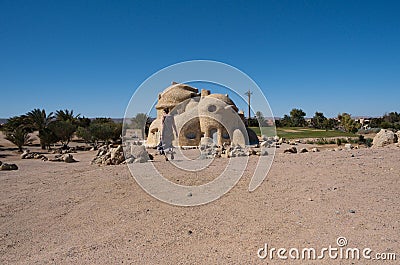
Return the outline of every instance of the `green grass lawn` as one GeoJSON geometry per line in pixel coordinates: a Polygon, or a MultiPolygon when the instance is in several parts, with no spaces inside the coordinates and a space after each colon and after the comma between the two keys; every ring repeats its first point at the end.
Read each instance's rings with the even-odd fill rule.
{"type": "MultiPolygon", "coordinates": [[[[318,138],[339,137],[357,137],[356,134],[338,131],[332,130],[328,130],[328,131],[310,128],[298,127],[284,127],[280,128],[276,128],[277,135],[284,138],[288,139],[301,138],[318,138]]],[[[270,127],[250,127],[255,131],[257,135],[261,135],[274,136],[275,134],[274,128],[270,127]]]]}

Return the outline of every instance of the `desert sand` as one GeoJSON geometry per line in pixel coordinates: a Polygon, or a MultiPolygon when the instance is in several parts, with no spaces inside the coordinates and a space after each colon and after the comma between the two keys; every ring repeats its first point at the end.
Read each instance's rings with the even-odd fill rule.
{"type": "MultiPolygon", "coordinates": [[[[110,166],[89,165],[95,151],[84,151],[73,154],[78,162],[70,164],[37,160],[22,160],[17,152],[10,143],[1,138],[0,145],[0,161],[18,164],[19,169],[15,171],[0,171],[0,264],[276,264],[284,264],[288,262],[273,258],[259,259],[256,252],[266,244],[276,248],[320,248],[336,245],[337,237],[346,237],[349,247],[371,248],[373,252],[395,252],[400,261],[400,162],[400,148],[393,145],[381,148],[364,148],[353,150],[312,152],[301,154],[283,154],[284,147],[278,149],[271,169],[263,184],[253,192],[248,191],[249,182],[258,157],[251,157],[245,174],[233,189],[216,201],[202,206],[190,207],[173,206],[159,201],[143,191],[131,175],[126,165],[110,166]]],[[[327,257],[316,261],[288,260],[296,264],[382,264],[376,261],[333,260],[327,257]]],[[[154,163],[164,168],[174,181],[185,181],[185,174],[175,174],[174,168],[157,155],[154,163]]],[[[216,168],[225,163],[222,159],[218,159],[210,166],[216,168]]],[[[200,180],[209,176],[197,175],[200,180]]],[[[397,264],[387,261],[383,264],[397,264]]]]}

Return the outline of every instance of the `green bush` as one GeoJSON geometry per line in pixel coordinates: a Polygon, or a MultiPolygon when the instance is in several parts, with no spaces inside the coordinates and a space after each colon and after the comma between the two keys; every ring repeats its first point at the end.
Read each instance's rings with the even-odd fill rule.
{"type": "Polygon", "coordinates": [[[86,144],[93,143],[93,139],[94,140],[91,133],[90,134],[89,128],[84,127],[80,126],[77,129],[76,133],[77,137],[78,137],[84,140],[86,144]]]}
{"type": "Polygon", "coordinates": [[[328,143],[327,142],[324,138],[319,138],[321,139],[318,139],[315,143],[319,145],[323,145],[328,143]]]}
{"type": "Polygon", "coordinates": [[[385,121],[381,123],[381,127],[384,129],[388,129],[393,127],[393,124],[389,122],[385,121]]]}
{"type": "Polygon", "coordinates": [[[71,140],[73,135],[76,130],[76,125],[73,124],[72,121],[66,120],[57,120],[49,124],[49,128],[54,134],[57,139],[57,143],[59,140],[64,147],[68,146],[68,145],[71,140]]]}
{"type": "Polygon", "coordinates": [[[77,136],[83,139],[87,143],[91,143],[96,144],[100,141],[107,143],[111,140],[116,141],[121,138],[122,130],[122,123],[116,123],[110,119],[106,118],[98,118],[91,122],[87,128],[82,126],[78,127],[77,132],[77,136]]]}
{"type": "Polygon", "coordinates": [[[368,147],[371,147],[372,145],[373,139],[371,138],[367,138],[366,137],[365,142],[364,144],[368,147]]]}

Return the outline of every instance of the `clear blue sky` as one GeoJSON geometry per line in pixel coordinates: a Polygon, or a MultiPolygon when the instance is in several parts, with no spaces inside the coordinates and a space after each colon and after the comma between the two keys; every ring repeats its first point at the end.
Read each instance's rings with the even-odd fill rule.
{"type": "Polygon", "coordinates": [[[340,112],[348,112],[354,115],[367,115],[378,116],[391,111],[400,111],[400,1],[178,1],[40,1],[0,0],[0,118],[22,114],[34,108],[44,108],[48,111],[68,108],[89,117],[101,116],[122,117],[133,92],[147,77],[166,66],[186,60],[205,59],[220,61],[237,67],[254,79],[266,94],[275,116],[283,116],[294,107],[301,108],[311,117],[315,111],[322,111],[328,116],[335,116],[340,112]]]}

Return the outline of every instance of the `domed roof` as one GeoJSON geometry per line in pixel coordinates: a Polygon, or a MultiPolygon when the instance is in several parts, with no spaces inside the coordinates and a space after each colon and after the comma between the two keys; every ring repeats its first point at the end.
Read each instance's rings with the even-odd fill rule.
{"type": "Polygon", "coordinates": [[[238,111],[238,109],[233,101],[229,98],[228,94],[211,94],[206,97],[209,97],[214,98],[220,100],[224,102],[228,105],[232,105],[235,110],[238,111]]]}
{"type": "Polygon", "coordinates": [[[172,108],[174,107],[185,100],[193,97],[198,96],[198,89],[190,86],[186,84],[179,84],[173,81],[172,85],[165,89],[159,96],[158,102],[155,109],[172,108]]]}

